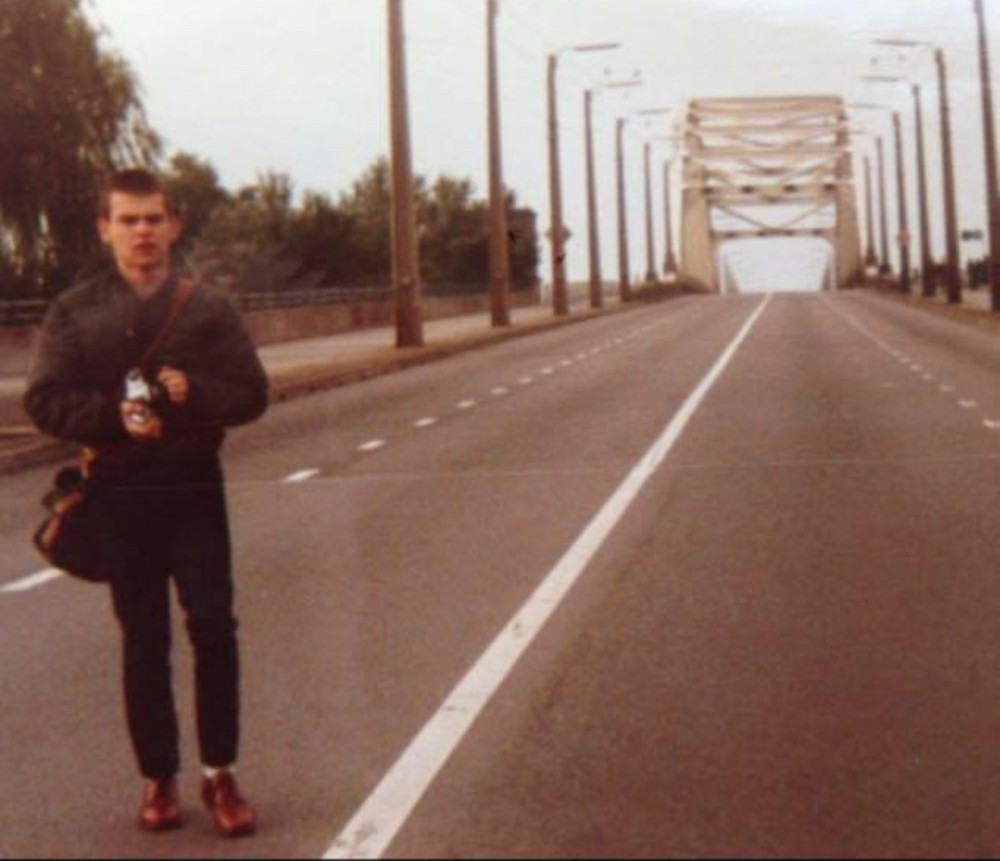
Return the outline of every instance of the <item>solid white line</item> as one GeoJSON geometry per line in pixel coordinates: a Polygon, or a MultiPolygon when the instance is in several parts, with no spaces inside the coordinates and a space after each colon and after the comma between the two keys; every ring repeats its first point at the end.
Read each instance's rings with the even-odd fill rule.
{"type": "Polygon", "coordinates": [[[662,433],[547,576],[461,680],[368,797],[324,854],[324,858],[380,858],[469,728],[585,568],[645,484],[674,445],[695,412],[751,330],[772,297],[768,294],[675,414],[662,433]]]}
{"type": "Polygon", "coordinates": [[[294,472],[285,477],[282,481],[285,483],[295,483],[305,481],[319,474],[319,470],[314,468],[310,469],[305,469],[294,472]]]}
{"type": "Polygon", "coordinates": [[[383,439],[373,439],[358,446],[357,450],[361,452],[369,452],[374,451],[384,446],[386,441],[383,439]]]}
{"type": "Polygon", "coordinates": [[[64,576],[64,572],[59,569],[51,568],[47,568],[33,574],[0,587],[0,592],[7,593],[23,592],[64,576]]]}

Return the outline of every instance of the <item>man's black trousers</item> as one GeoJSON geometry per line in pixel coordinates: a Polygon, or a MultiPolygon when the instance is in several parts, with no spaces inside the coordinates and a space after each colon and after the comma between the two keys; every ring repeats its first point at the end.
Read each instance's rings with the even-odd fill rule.
{"type": "Polygon", "coordinates": [[[102,560],[110,579],[114,609],[122,631],[125,705],[128,725],[141,773],[148,778],[171,777],[179,768],[178,725],[171,680],[171,633],[169,581],[174,581],[194,654],[196,709],[199,745],[203,764],[220,768],[236,761],[239,729],[239,668],[228,521],[222,476],[217,457],[185,475],[184,482],[129,484],[99,482],[94,494],[96,525],[101,534],[102,560]]]}

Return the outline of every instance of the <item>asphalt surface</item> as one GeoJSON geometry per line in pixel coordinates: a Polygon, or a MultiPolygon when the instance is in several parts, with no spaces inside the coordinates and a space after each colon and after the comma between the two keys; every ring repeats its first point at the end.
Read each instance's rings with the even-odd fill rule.
{"type": "Polygon", "coordinates": [[[278,404],[260,422],[232,433],[226,449],[244,660],[244,739],[239,774],[261,814],[261,834],[237,844],[217,839],[197,806],[188,649],[180,618],[175,619],[176,680],[185,741],[182,785],[189,821],[180,832],[150,838],[133,826],[138,787],[119,709],[116,636],[105,591],[61,578],[19,588],[39,566],[24,537],[35,516],[24,504],[49,480],[50,465],[9,473],[0,496],[0,762],[0,857],[315,857],[343,847],[344,828],[403,761],[421,729],[472,705],[449,696],[497,637],[520,637],[524,609],[624,487],[632,494],[536,635],[495,686],[474,685],[481,710],[437,771],[429,760],[415,763],[427,784],[390,834],[378,823],[367,831],[391,857],[991,857],[1000,847],[997,718],[1000,713],[1000,587],[990,517],[1000,501],[1000,349],[995,332],[888,297],[852,293],[682,298],[608,315],[278,404]],[[661,456],[634,488],[629,477],[658,448],[661,456]]]}

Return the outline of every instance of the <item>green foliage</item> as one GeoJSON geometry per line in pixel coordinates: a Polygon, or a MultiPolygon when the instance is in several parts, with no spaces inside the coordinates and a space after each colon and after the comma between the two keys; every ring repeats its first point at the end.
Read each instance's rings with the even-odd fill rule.
{"type": "MultiPolygon", "coordinates": [[[[391,173],[387,158],[377,158],[335,203],[326,194],[306,191],[298,208],[291,205],[291,182],[282,174],[264,174],[256,185],[243,188],[229,199],[217,204],[194,247],[193,262],[201,275],[240,291],[372,286],[388,287],[391,282],[391,173]]],[[[418,221],[422,281],[432,291],[486,291],[488,287],[488,207],[485,201],[476,198],[471,181],[442,175],[429,187],[422,177],[416,178],[414,194],[418,221]]],[[[529,289],[536,281],[538,248],[533,211],[516,208],[514,194],[507,195],[512,286],[529,289]]]]}
{"type": "Polygon", "coordinates": [[[216,207],[229,200],[229,195],[219,183],[218,176],[211,164],[189,153],[181,151],[174,154],[162,176],[173,206],[183,223],[183,231],[177,246],[177,252],[184,256],[203,231],[216,207]]]}
{"type": "Polygon", "coordinates": [[[102,174],[120,164],[150,163],[160,146],[142,111],[136,80],[124,59],[100,47],[98,33],[82,13],[79,0],[1,0],[0,5],[0,191],[0,254],[5,262],[0,270],[12,273],[6,290],[33,293],[66,285],[76,270],[98,251],[94,223],[102,174]]]}

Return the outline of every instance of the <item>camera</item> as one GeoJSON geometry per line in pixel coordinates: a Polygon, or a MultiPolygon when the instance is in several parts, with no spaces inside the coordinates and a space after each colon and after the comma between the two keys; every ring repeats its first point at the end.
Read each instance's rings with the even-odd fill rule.
{"type": "Polygon", "coordinates": [[[124,385],[124,400],[129,403],[128,414],[129,419],[136,424],[146,424],[150,419],[153,413],[152,406],[160,394],[158,386],[148,381],[140,368],[134,367],[126,373],[124,385]]]}

